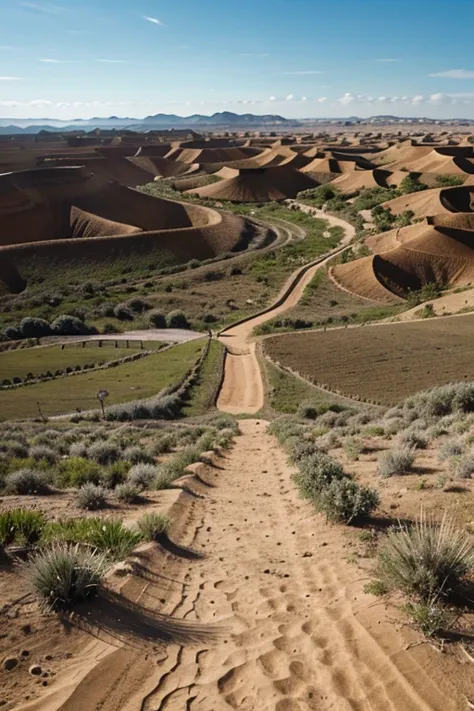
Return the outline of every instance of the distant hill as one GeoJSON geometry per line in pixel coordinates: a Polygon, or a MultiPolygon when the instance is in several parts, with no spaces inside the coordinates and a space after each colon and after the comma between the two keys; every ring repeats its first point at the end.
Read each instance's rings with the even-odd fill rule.
{"type": "Polygon", "coordinates": [[[142,119],[131,118],[127,117],[123,118],[113,116],[106,118],[94,117],[90,119],[76,119],[69,121],[45,118],[39,119],[0,119],[0,135],[20,133],[31,134],[38,133],[43,130],[55,132],[79,130],[90,131],[97,128],[106,129],[145,131],[154,129],[193,128],[235,128],[258,127],[283,127],[288,128],[300,126],[299,121],[286,119],[278,115],[271,115],[237,114],[230,112],[220,112],[209,116],[197,114],[186,117],[182,117],[172,114],[155,114],[142,119]]]}

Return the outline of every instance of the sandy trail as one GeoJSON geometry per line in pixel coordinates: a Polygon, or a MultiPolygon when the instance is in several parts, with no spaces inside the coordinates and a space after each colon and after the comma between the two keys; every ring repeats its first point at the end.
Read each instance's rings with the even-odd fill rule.
{"type": "Polygon", "coordinates": [[[332,251],[329,256],[323,256],[308,265],[298,268],[288,279],[282,288],[273,306],[248,320],[225,330],[220,339],[225,345],[227,350],[223,383],[218,397],[217,406],[219,410],[233,414],[244,413],[254,414],[262,408],[264,403],[264,390],[261,372],[256,354],[256,343],[252,333],[254,328],[294,307],[302,297],[305,289],[319,269],[323,268],[332,257],[344,250],[354,237],[356,228],[339,218],[328,215],[315,208],[310,208],[310,214],[326,219],[330,226],[338,226],[343,227],[345,234],[338,249],[332,251]]]}
{"type": "Polygon", "coordinates": [[[329,527],[308,503],[298,499],[291,478],[291,470],[275,439],[266,432],[266,421],[248,420],[241,422],[242,436],[238,438],[232,452],[222,456],[217,467],[205,473],[209,485],[192,504],[186,527],[188,541],[206,557],[194,560],[176,558],[130,590],[142,604],[155,609],[166,596],[165,610],[183,622],[222,626],[222,636],[216,640],[172,642],[164,649],[122,647],[110,652],[96,648],[97,663],[66,701],[47,710],[162,711],[360,711],[455,711],[466,708],[461,691],[451,679],[456,667],[453,657],[437,653],[426,644],[407,649],[407,638],[386,618],[382,607],[362,591],[366,574],[346,560],[348,540],[337,526],[329,527]]]}

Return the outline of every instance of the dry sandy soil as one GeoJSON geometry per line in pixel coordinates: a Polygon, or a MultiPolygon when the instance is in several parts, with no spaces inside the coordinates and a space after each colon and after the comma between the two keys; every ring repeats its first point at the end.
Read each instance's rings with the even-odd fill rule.
{"type": "Polygon", "coordinates": [[[311,281],[318,270],[324,267],[332,256],[343,251],[353,238],[355,233],[354,227],[341,219],[333,217],[314,209],[312,213],[316,217],[324,217],[330,225],[343,227],[345,235],[337,249],[333,250],[330,257],[323,257],[299,269],[287,280],[275,302],[274,306],[254,317],[224,331],[220,337],[227,349],[224,378],[217,405],[220,410],[231,413],[257,413],[264,405],[264,396],[262,378],[256,354],[256,344],[252,332],[254,328],[295,306],[302,296],[306,287],[311,281]]]}
{"type": "Polygon", "coordinates": [[[456,711],[466,708],[466,697],[474,693],[471,664],[453,649],[442,654],[405,627],[394,623],[395,610],[387,611],[363,590],[371,561],[361,558],[357,567],[353,561],[362,550],[355,530],[327,525],[322,516],[315,515],[309,503],[299,500],[290,479],[292,471],[275,439],[265,432],[266,422],[249,420],[241,422],[242,433],[231,452],[221,457],[214,467],[200,470],[201,483],[190,483],[199,497],[183,494],[172,510],[176,519],[171,536],[200,555],[181,547],[176,556],[155,545],[144,546],[125,577],[114,576],[108,600],[85,609],[66,622],[50,617],[43,619],[29,597],[4,607],[5,636],[1,645],[11,653],[30,652],[13,672],[2,672],[3,685],[13,702],[8,708],[42,711],[122,710],[215,711],[230,709],[269,711],[351,710],[456,711]],[[28,667],[37,662],[49,673],[46,678],[28,675],[28,667]]]}

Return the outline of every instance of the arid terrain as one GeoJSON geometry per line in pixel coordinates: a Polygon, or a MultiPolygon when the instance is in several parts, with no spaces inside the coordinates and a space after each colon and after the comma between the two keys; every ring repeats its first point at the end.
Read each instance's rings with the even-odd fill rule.
{"type": "Polygon", "coordinates": [[[474,377],[471,336],[474,302],[474,141],[468,127],[388,126],[266,134],[259,131],[195,134],[174,141],[151,133],[74,138],[58,133],[37,141],[19,136],[0,141],[0,628],[0,706],[8,711],[216,711],[235,708],[245,711],[462,711],[474,707],[473,578],[474,377]]]}

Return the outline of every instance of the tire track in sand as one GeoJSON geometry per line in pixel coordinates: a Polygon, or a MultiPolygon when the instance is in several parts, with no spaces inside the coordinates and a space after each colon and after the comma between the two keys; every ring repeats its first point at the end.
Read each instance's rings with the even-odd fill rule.
{"type": "Polygon", "coordinates": [[[264,391],[261,373],[256,353],[255,337],[251,336],[253,329],[295,306],[303,295],[306,286],[310,283],[317,271],[325,266],[330,259],[345,250],[355,235],[355,227],[342,220],[323,213],[314,216],[323,217],[331,225],[342,226],[346,232],[340,247],[297,269],[288,279],[282,288],[273,306],[238,324],[223,331],[219,340],[226,346],[226,355],[223,381],[217,402],[218,409],[232,414],[257,412],[264,406],[264,391]]]}
{"type": "Polygon", "coordinates": [[[455,711],[466,708],[460,689],[451,680],[455,672],[454,662],[423,645],[406,651],[406,639],[393,625],[383,619],[380,606],[373,607],[373,599],[363,593],[359,570],[345,560],[344,538],[339,527],[329,527],[308,503],[298,500],[291,482],[291,471],[275,439],[265,432],[266,422],[251,420],[241,422],[243,433],[214,475],[216,486],[206,498],[195,503],[205,521],[195,542],[207,555],[187,568],[187,582],[194,602],[185,619],[202,623],[220,623],[230,628],[230,633],[213,645],[169,646],[166,656],[176,661],[171,669],[158,667],[156,689],[143,701],[142,711],[217,711],[235,709],[249,711],[455,711]]]}

